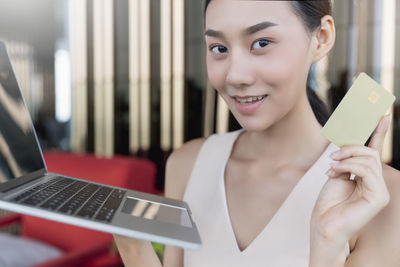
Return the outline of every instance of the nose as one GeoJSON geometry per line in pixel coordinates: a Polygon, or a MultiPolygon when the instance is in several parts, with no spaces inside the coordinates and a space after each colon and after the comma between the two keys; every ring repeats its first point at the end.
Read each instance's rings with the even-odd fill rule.
{"type": "Polygon", "coordinates": [[[242,53],[236,52],[231,54],[228,71],[226,77],[226,84],[236,88],[244,88],[248,87],[254,83],[255,79],[254,74],[251,69],[251,61],[242,53]]]}

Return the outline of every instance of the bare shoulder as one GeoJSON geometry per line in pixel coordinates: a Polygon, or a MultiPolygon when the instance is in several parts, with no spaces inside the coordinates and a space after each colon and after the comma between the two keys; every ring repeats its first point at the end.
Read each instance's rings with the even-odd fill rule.
{"type": "MultiPolygon", "coordinates": [[[[384,177],[389,190],[389,191],[394,190],[393,193],[399,193],[400,191],[400,171],[386,164],[383,164],[383,175],[384,177]]],[[[392,193],[391,196],[392,198],[392,193]]]]}
{"type": "Polygon", "coordinates": [[[165,188],[165,196],[176,199],[182,199],[194,164],[198,154],[206,138],[198,138],[190,141],[186,143],[172,153],[169,157],[166,164],[166,169],[165,173],[166,177],[165,188]]]}
{"type": "Polygon", "coordinates": [[[383,218],[389,219],[389,217],[396,216],[400,219],[400,171],[388,165],[384,164],[383,165],[383,176],[385,180],[390,196],[390,200],[389,204],[385,207],[379,215],[383,218]]]}
{"type": "MultiPolygon", "coordinates": [[[[390,166],[383,164],[383,176],[390,194],[390,199],[389,204],[378,213],[359,233],[352,256],[350,261],[365,263],[364,267],[375,266],[385,266],[390,267],[398,266],[400,259],[400,229],[398,226],[400,219],[400,172],[390,166]]],[[[350,262],[348,266],[353,266],[350,262]]]]}
{"type": "MultiPolygon", "coordinates": [[[[173,152],[169,157],[166,164],[166,169],[165,173],[166,177],[165,190],[165,196],[171,198],[182,200],[194,164],[198,154],[206,138],[197,138],[186,143],[178,149],[173,152]]],[[[171,246],[166,246],[165,248],[163,260],[163,266],[168,267],[184,267],[183,257],[184,253],[182,248],[171,246]]]]}
{"type": "MultiPolygon", "coordinates": [[[[395,218],[397,219],[397,224],[400,220],[400,171],[388,165],[384,164],[383,167],[383,176],[390,194],[390,200],[389,204],[385,207],[379,215],[382,220],[391,220],[395,218]]],[[[399,232],[400,234],[400,229],[399,232]]]]}
{"type": "Polygon", "coordinates": [[[388,165],[384,164],[383,167],[383,176],[390,194],[390,199],[389,203],[382,211],[379,215],[382,220],[390,220],[396,218],[398,223],[400,220],[400,171],[388,165]]]}

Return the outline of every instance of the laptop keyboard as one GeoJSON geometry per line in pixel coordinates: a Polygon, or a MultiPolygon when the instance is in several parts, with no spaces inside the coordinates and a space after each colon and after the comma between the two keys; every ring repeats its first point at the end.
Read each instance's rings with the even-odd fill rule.
{"type": "Polygon", "coordinates": [[[13,198],[11,201],[42,208],[47,210],[56,211],[66,214],[106,222],[110,222],[114,216],[115,212],[120,204],[126,191],[109,187],[59,176],[49,181],[41,184],[21,193],[13,198]]]}

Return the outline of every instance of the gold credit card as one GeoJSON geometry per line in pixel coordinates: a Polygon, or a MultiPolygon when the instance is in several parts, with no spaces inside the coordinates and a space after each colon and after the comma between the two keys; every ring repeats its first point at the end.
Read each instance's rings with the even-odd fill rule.
{"type": "Polygon", "coordinates": [[[322,135],[339,147],[346,145],[364,145],[378,124],[381,119],[395,101],[395,96],[381,86],[365,73],[360,73],[355,81],[342,100],[334,111],[321,131],[322,135]]]}

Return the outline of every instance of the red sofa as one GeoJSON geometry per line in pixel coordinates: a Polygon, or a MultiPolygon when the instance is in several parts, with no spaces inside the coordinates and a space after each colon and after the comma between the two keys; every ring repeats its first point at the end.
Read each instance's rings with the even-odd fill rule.
{"type": "MultiPolygon", "coordinates": [[[[21,235],[41,241],[61,249],[66,253],[63,256],[37,266],[43,267],[58,266],[122,266],[119,256],[113,245],[113,240],[112,235],[79,227],[24,215],[14,215],[16,216],[7,217],[0,220],[0,226],[15,222],[21,222],[21,235]]],[[[48,171],[81,178],[97,182],[106,184],[154,194],[161,194],[161,191],[157,190],[155,186],[156,180],[156,165],[149,160],[125,156],[115,156],[110,159],[102,158],[98,158],[91,154],[80,155],[68,153],[53,152],[49,152],[44,154],[45,159],[48,171]]]]}

